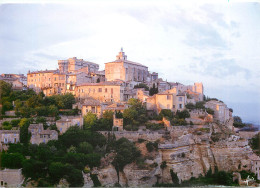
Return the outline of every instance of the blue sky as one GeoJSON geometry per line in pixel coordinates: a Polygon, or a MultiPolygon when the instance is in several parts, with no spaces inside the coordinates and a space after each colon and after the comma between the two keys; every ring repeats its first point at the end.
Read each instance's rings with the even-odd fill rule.
{"type": "Polygon", "coordinates": [[[234,115],[240,115],[243,120],[260,124],[260,29],[260,2],[248,2],[218,1],[218,3],[207,3],[203,1],[194,2],[190,1],[127,1],[90,1],[73,3],[69,1],[65,3],[46,3],[0,4],[0,73],[25,73],[29,70],[57,69],[57,60],[76,56],[100,64],[101,70],[105,63],[113,60],[122,46],[129,59],[147,65],[150,71],[157,71],[162,78],[187,84],[203,81],[206,95],[223,100],[228,106],[234,110],[234,115]]]}

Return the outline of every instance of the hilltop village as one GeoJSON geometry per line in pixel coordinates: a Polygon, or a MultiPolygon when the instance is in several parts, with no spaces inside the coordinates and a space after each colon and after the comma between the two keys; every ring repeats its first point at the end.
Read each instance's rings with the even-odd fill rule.
{"type": "Polygon", "coordinates": [[[202,82],[186,85],[176,82],[165,81],[155,72],[149,72],[148,67],[139,63],[128,60],[122,48],[115,60],[105,64],[105,70],[99,70],[98,64],[74,57],[66,60],[58,60],[58,70],[28,71],[27,77],[21,74],[4,74],[0,75],[1,89],[1,107],[0,134],[1,162],[0,181],[2,186],[82,186],[86,187],[101,186],[183,186],[214,184],[223,185],[258,185],[260,162],[258,154],[258,131],[245,131],[238,129],[245,126],[239,117],[232,117],[233,110],[226,105],[223,101],[205,96],[202,82]]]}

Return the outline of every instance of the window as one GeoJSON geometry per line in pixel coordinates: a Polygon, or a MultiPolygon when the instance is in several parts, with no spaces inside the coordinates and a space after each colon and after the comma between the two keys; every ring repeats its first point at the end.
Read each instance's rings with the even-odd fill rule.
{"type": "Polygon", "coordinates": [[[113,94],[113,88],[111,88],[111,94],[113,94]]]}
{"type": "Polygon", "coordinates": [[[107,88],[105,88],[105,93],[107,93],[107,88]]]}
{"type": "Polygon", "coordinates": [[[98,92],[102,92],[102,88],[100,88],[99,87],[98,92]]]}
{"type": "Polygon", "coordinates": [[[173,109],[175,109],[175,105],[173,105],[173,109]]]}
{"type": "Polygon", "coordinates": [[[167,100],[171,100],[171,95],[167,95],[167,100]]]}
{"type": "Polygon", "coordinates": [[[178,100],[181,101],[182,101],[182,97],[179,97],[178,100]]]}
{"type": "Polygon", "coordinates": [[[182,109],[182,104],[179,104],[179,109],[182,109]]]}
{"type": "Polygon", "coordinates": [[[84,90],[82,88],[82,93],[84,93],[84,90]]]}

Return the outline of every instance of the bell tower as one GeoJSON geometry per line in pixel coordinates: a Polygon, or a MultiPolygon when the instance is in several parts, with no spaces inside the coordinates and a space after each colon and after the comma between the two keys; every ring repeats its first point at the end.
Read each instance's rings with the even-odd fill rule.
{"type": "Polygon", "coordinates": [[[126,56],[124,51],[123,53],[123,48],[121,48],[121,50],[117,56],[116,55],[116,60],[127,60],[127,56],[126,56]]]}

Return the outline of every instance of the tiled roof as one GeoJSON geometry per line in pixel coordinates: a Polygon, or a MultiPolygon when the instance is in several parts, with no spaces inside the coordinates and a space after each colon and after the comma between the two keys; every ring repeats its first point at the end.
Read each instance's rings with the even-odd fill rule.
{"type": "Polygon", "coordinates": [[[121,84],[117,82],[107,81],[107,82],[93,83],[84,83],[77,86],[114,86],[112,85],[116,86],[120,86],[121,84]]]}
{"type": "Polygon", "coordinates": [[[28,74],[32,74],[41,73],[53,73],[59,71],[57,70],[39,70],[41,71],[36,71],[28,72],[28,74]]]}
{"type": "Polygon", "coordinates": [[[84,102],[82,106],[99,106],[100,105],[100,101],[97,100],[91,97],[87,97],[84,102]]]}
{"type": "MultiPolygon", "coordinates": [[[[130,64],[144,67],[148,68],[148,67],[136,62],[134,62],[127,60],[126,60],[119,59],[114,61],[110,62],[107,63],[123,63],[121,62],[126,63],[130,64]]],[[[106,62],[105,64],[107,64],[106,62]]]]}
{"type": "Polygon", "coordinates": [[[27,128],[30,129],[39,129],[39,128],[43,129],[43,124],[39,123],[41,124],[29,124],[31,125],[27,128]]]}

